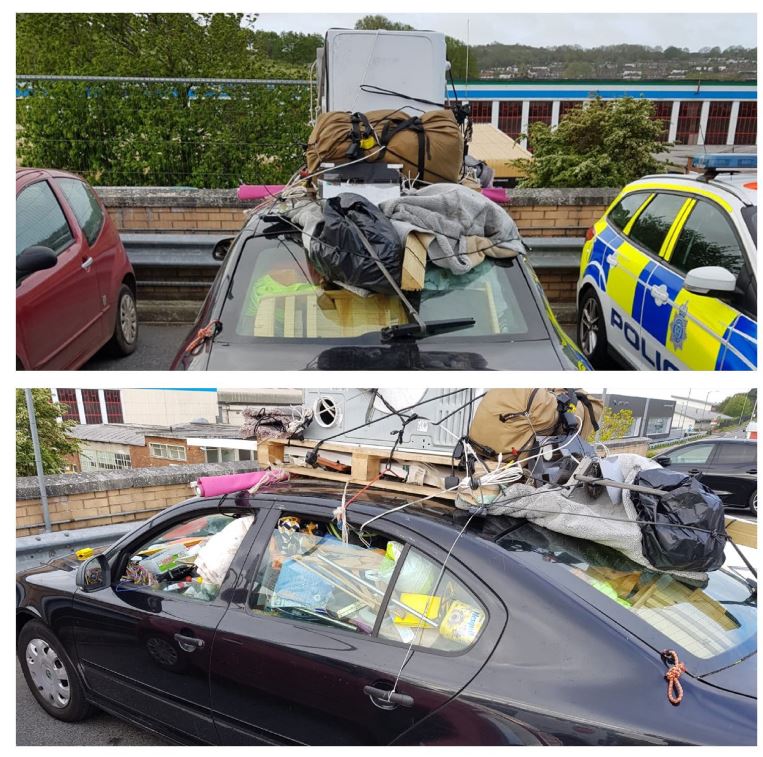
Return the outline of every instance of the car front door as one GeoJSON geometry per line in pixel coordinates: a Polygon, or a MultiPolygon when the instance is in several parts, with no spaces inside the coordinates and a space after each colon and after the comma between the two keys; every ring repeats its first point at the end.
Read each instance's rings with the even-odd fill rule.
{"type": "MultiPolygon", "coordinates": [[[[653,332],[650,336],[663,337],[662,350],[677,367],[698,370],[754,369],[756,364],[757,336],[756,313],[746,311],[745,303],[749,300],[749,283],[753,278],[746,262],[739,234],[735,231],[729,211],[708,198],[690,199],[679,217],[679,225],[664,256],[664,262],[656,267],[648,285],[656,295],[661,287],[669,299],[660,310],[660,316],[652,315],[650,322],[653,332]],[[738,277],[738,291],[722,295],[711,292],[702,294],[686,290],[683,279],[690,270],[707,266],[721,267],[738,277]]],[[[656,340],[652,346],[657,349],[656,340]]]]}
{"type": "Polygon", "coordinates": [[[217,737],[209,707],[209,664],[215,630],[227,607],[229,586],[238,567],[236,554],[246,552],[254,535],[254,513],[238,518],[215,511],[190,515],[139,537],[113,560],[112,585],[94,592],[76,591],[73,604],[77,653],[87,684],[96,694],[101,705],[158,728],[181,742],[217,743],[217,737]],[[215,566],[220,584],[210,579],[210,565],[215,566]]]}
{"type": "Polygon", "coordinates": [[[714,455],[715,447],[714,442],[697,442],[677,449],[667,453],[659,458],[665,457],[670,461],[667,467],[671,470],[695,476],[701,473],[710,465],[714,455]]]}
{"type": "Polygon", "coordinates": [[[47,246],[58,256],[57,264],[51,268],[30,274],[17,284],[17,338],[29,369],[66,369],[96,350],[102,342],[100,330],[100,300],[97,280],[90,268],[88,247],[73,217],[69,218],[49,183],[43,179],[24,188],[16,198],[16,255],[33,246],[47,246]]]}
{"type": "MultiPolygon", "coordinates": [[[[346,546],[332,534],[325,509],[302,506],[284,512],[274,511],[254,546],[247,578],[251,587],[248,597],[232,603],[219,626],[213,648],[211,686],[215,721],[223,743],[235,745],[257,743],[372,746],[388,744],[426,717],[432,717],[476,675],[493,649],[505,626],[505,611],[491,592],[472,577],[468,585],[452,557],[443,576],[439,573],[445,552],[413,533],[385,523],[383,532],[363,533],[370,548],[364,548],[354,536],[346,546]],[[475,639],[458,642],[457,609],[461,619],[477,619],[475,639]],[[450,591],[460,592],[460,605],[444,596],[450,591]]],[[[349,520],[356,529],[362,521],[356,512],[349,520]]],[[[445,731],[458,730],[458,724],[443,724],[445,731]]]]}

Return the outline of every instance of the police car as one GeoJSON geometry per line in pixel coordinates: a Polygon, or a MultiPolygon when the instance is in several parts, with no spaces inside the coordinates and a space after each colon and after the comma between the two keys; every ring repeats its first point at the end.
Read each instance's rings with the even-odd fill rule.
{"type": "Polygon", "coordinates": [[[757,173],[741,169],[757,169],[757,156],[724,154],[697,156],[692,163],[705,173],[649,175],[625,187],[604,215],[588,232],[582,254],[578,293],[577,335],[582,351],[595,367],[606,367],[607,354],[631,367],[652,370],[755,370],[757,363],[757,297],[756,293],[757,173]]]}

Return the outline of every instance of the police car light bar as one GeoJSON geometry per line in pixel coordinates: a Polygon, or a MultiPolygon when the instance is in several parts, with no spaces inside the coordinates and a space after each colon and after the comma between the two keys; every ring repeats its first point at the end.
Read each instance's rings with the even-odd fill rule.
{"type": "Polygon", "coordinates": [[[721,154],[704,154],[693,156],[692,161],[692,166],[697,169],[702,169],[714,171],[749,169],[757,169],[757,154],[741,154],[723,153],[721,154]]]}

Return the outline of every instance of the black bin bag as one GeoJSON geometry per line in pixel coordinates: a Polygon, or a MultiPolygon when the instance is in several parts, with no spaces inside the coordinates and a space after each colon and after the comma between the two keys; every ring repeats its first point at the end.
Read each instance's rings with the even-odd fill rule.
{"type": "Polygon", "coordinates": [[[323,222],[316,227],[316,236],[310,244],[309,259],[314,268],[329,281],[347,284],[374,292],[391,293],[395,291],[363,243],[359,231],[364,235],[397,285],[401,281],[403,249],[402,243],[390,220],[380,211],[378,207],[362,196],[352,193],[342,193],[325,201],[323,222]]]}
{"type": "Polygon", "coordinates": [[[632,491],[630,496],[637,512],[642,538],[642,551],[647,560],[656,568],[667,571],[674,570],[704,572],[718,569],[723,565],[726,536],[723,504],[719,497],[697,479],[678,472],[659,468],[642,471],[635,479],[634,484],[661,490],[666,493],[664,497],[632,491]]]}

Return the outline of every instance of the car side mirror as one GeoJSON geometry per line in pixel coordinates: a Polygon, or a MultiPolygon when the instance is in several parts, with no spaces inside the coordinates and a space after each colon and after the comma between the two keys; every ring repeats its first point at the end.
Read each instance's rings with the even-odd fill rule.
{"type": "Polygon", "coordinates": [[[93,592],[104,588],[110,585],[111,581],[110,568],[107,558],[103,555],[95,555],[82,563],[77,570],[76,579],[76,585],[85,592],[93,592]]]}
{"type": "Polygon", "coordinates": [[[212,251],[212,257],[216,260],[221,261],[225,259],[233,241],[233,237],[229,237],[218,241],[212,251]]]}
{"type": "Polygon", "coordinates": [[[671,464],[671,458],[667,456],[662,456],[660,457],[656,457],[655,460],[657,463],[664,467],[669,467],[671,464]]]}
{"type": "Polygon", "coordinates": [[[50,248],[42,246],[31,246],[22,251],[16,258],[16,264],[17,280],[37,271],[51,268],[57,264],[58,258],[50,248]]]}
{"type": "Polygon", "coordinates": [[[734,293],[737,281],[736,277],[726,269],[719,266],[704,266],[690,270],[686,275],[684,282],[684,287],[686,290],[696,294],[705,295],[715,292],[734,293]]]}

